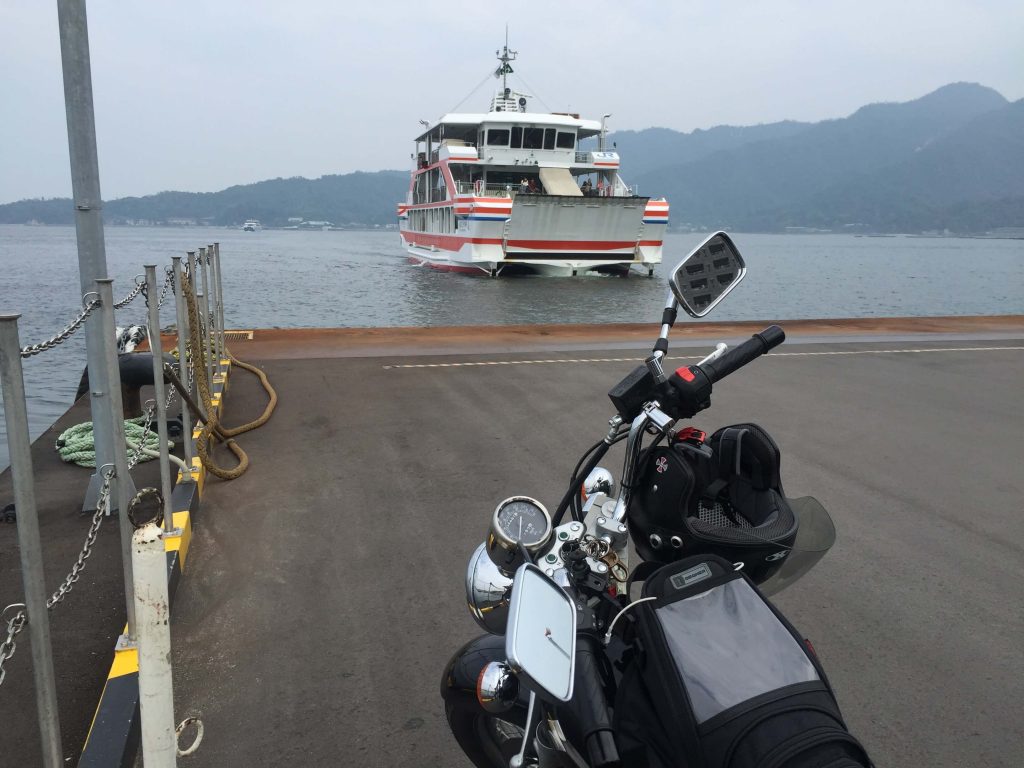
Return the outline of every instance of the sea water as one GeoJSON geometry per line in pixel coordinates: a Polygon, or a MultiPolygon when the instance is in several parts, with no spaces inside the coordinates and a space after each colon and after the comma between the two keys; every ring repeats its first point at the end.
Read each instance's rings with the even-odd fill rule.
{"type": "MultiPolygon", "coordinates": [[[[702,240],[703,234],[672,233],[665,238],[664,261],[653,278],[598,276],[570,278],[514,277],[494,279],[442,272],[408,264],[397,231],[243,231],[211,228],[110,227],[105,230],[106,258],[116,297],[127,295],[146,263],[158,264],[160,278],[171,257],[219,241],[223,272],[226,324],[228,328],[433,326],[550,323],[650,323],[655,337],[671,266],[702,240]]],[[[748,264],[748,277],[712,315],[715,320],[1014,314],[1024,313],[1024,241],[945,238],[735,234],[735,239],[748,264]]],[[[49,338],[75,317],[81,306],[75,228],[0,225],[0,312],[18,312],[22,346],[49,338]]],[[[31,436],[41,434],[71,403],[85,363],[84,335],[81,331],[62,346],[24,361],[31,436]]],[[[117,314],[119,325],[146,323],[146,309],[141,297],[117,314]]],[[[0,468],[7,466],[6,432],[0,418],[0,468]]],[[[163,326],[174,322],[173,301],[166,302],[161,317],[163,326]]]]}

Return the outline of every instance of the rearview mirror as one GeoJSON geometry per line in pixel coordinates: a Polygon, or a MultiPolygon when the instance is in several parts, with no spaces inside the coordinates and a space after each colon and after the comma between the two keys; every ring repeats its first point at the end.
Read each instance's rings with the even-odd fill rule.
{"type": "Polygon", "coordinates": [[[708,238],[677,265],[670,276],[671,289],[679,303],[690,316],[697,318],[705,316],[735,287],[746,274],[745,263],[731,238],[724,232],[717,232],[708,238]]]}
{"type": "Polygon", "coordinates": [[[563,702],[571,699],[573,691],[576,637],[576,608],[568,594],[534,565],[528,563],[521,566],[515,574],[506,635],[506,654],[508,662],[520,679],[539,694],[545,693],[563,702]]]}

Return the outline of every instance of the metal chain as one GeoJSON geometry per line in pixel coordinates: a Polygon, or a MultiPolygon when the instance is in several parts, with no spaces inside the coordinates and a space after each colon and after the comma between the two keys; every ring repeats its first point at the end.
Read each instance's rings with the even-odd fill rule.
{"type": "MultiPolygon", "coordinates": [[[[160,309],[165,302],[173,279],[172,272],[168,269],[165,273],[165,278],[157,302],[157,308],[160,309]]],[[[149,308],[148,284],[144,282],[140,287],[145,300],[146,307],[149,308]]]]}
{"type": "Polygon", "coordinates": [[[27,358],[55,347],[62,343],[72,336],[83,324],[92,311],[100,305],[99,299],[92,299],[87,303],[78,317],[55,336],[43,342],[26,346],[19,351],[22,358],[27,358]]]}
{"type": "Polygon", "coordinates": [[[143,436],[133,453],[128,459],[128,470],[132,470],[141,458],[145,446],[146,436],[150,431],[152,424],[155,411],[155,403],[148,406],[145,414],[146,420],[143,426],[143,436]]]}
{"type": "MultiPolygon", "coordinates": [[[[78,580],[87,560],[91,554],[99,529],[108,509],[110,496],[110,483],[115,471],[110,467],[103,475],[103,483],[94,515],[82,549],[74,565],[60,586],[46,602],[47,609],[51,609],[65,598],[78,580]]],[[[0,617],[12,608],[20,608],[8,622],[6,639],[0,645],[0,686],[3,682],[6,674],[3,664],[12,657],[16,649],[15,637],[22,631],[28,622],[28,618],[24,604],[11,604],[0,613],[0,617]]]]}
{"type": "Polygon", "coordinates": [[[23,604],[17,604],[8,605],[0,615],[6,614],[9,609],[19,607],[20,609],[8,622],[7,629],[7,636],[3,643],[0,643],[0,686],[3,682],[6,674],[3,664],[13,656],[16,649],[15,637],[23,629],[27,622],[27,617],[23,604]]]}
{"type": "Polygon", "coordinates": [[[114,303],[114,309],[120,309],[126,307],[138,296],[140,292],[144,291],[145,282],[138,283],[137,281],[135,288],[122,300],[114,303]]]}
{"type": "Polygon", "coordinates": [[[78,580],[87,560],[90,555],[99,529],[109,507],[110,495],[110,482],[114,475],[114,469],[109,467],[103,476],[103,483],[97,504],[85,542],[79,555],[69,574],[47,602],[47,608],[52,609],[54,605],[62,601],[78,580]]]}
{"type": "Polygon", "coordinates": [[[168,296],[170,290],[174,289],[174,277],[172,267],[165,267],[165,279],[158,303],[158,309],[162,307],[168,296]]]}

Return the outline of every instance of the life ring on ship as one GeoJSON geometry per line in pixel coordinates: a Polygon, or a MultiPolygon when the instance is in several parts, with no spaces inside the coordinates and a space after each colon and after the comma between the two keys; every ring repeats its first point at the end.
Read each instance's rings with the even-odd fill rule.
{"type": "Polygon", "coordinates": [[[484,183],[482,179],[477,179],[474,183],[474,194],[477,196],[482,196],[484,189],[484,183]]]}

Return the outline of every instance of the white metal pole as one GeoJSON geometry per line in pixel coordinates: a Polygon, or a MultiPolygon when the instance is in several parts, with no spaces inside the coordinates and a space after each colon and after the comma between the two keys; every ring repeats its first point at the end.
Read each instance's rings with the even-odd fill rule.
{"type": "Polygon", "coordinates": [[[134,594],[137,629],[142,752],[145,768],[175,768],[177,743],[175,733],[173,693],[173,679],[171,661],[170,614],[165,548],[160,528],[152,522],[134,532],[132,539],[132,563],[135,580],[134,594]]]}
{"type": "MultiPolygon", "coordinates": [[[[135,488],[128,470],[121,388],[111,388],[110,399],[113,414],[110,424],[114,446],[113,464],[116,472],[111,487],[111,504],[115,498],[117,503],[121,541],[128,630],[126,639],[129,643],[135,639],[135,605],[134,601],[131,556],[131,544],[132,526],[128,517],[128,509],[131,498],[135,495],[135,488]]],[[[100,311],[102,323],[105,359],[110,380],[119,379],[119,365],[114,336],[114,317],[112,279],[96,280],[96,288],[100,298],[100,311]]],[[[103,466],[97,463],[97,470],[101,471],[103,466]]]]}
{"type": "Polygon", "coordinates": [[[208,382],[212,392],[215,368],[214,357],[216,353],[213,328],[214,324],[211,314],[210,307],[209,278],[209,252],[207,248],[199,248],[200,256],[202,293],[197,295],[198,304],[206,332],[206,336],[204,340],[204,357],[207,361],[208,382]]]}
{"type": "MultiPolygon", "coordinates": [[[[172,256],[172,264],[175,293],[177,334],[178,334],[179,372],[179,378],[184,385],[188,387],[188,366],[186,346],[186,340],[188,336],[188,318],[183,289],[183,274],[180,256],[172,256]]],[[[183,429],[182,436],[185,462],[191,469],[193,451],[191,418],[186,398],[179,393],[179,400],[181,404],[181,421],[183,429]]]]}
{"type": "Polygon", "coordinates": [[[36,694],[38,720],[42,739],[43,761],[44,768],[57,768],[63,765],[61,740],[46,595],[38,520],[34,489],[34,479],[17,321],[18,314],[2,314],[0,318],[0,379],[6,423],[17,519],[17,530],[31,649],[32,665],[36,694]]]}
{"type": "MultiPolygon", "coordinates": [[[[83,295],[93,291],[95,280],[107,277],[107,271],[99,178],[87,21],[85,0],[60,0],[57,4],[72,187],[74,202],[80,284],[83,295]]],[[[109,426],[113,417],[109,395],[111,387],[118,385],[118,379],[109,380],[104,360],[101,324],[98,313],[93,313],[85,322],[88,374],[97,470],[92,477],[83,504],[83,511],[95,511],[102,482],[100,467],[113,463],[114,448],[109,426]]]]}
{"type": "Polygon", "coordinates": [[[162,341],[160,335],[159,302],[156,272],[156,265],[145,265],[147,289],[149,339],[153,362],[155,405],[158,431],[160,462],[161,492],[163,500],[164,530],[169,532],[174,529],[171,502],[171,477],[168,442],[165,383],[164,382],[162,341]]]}

